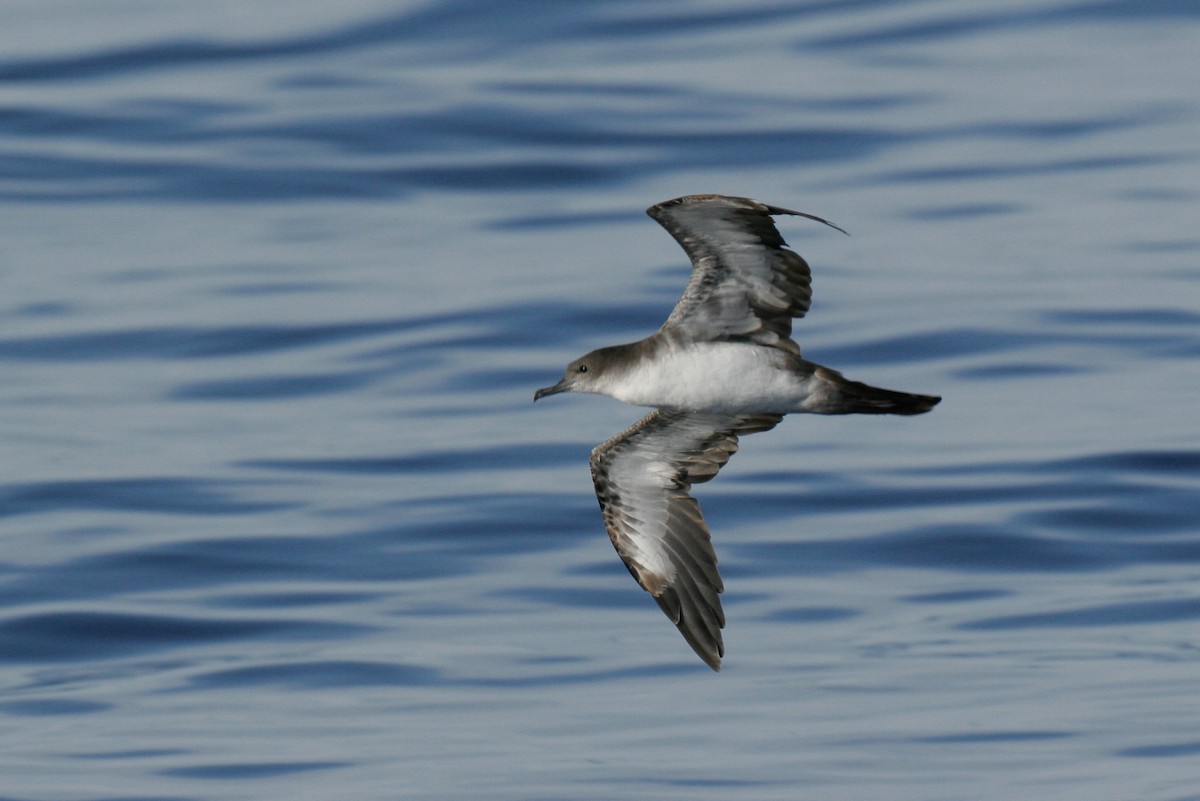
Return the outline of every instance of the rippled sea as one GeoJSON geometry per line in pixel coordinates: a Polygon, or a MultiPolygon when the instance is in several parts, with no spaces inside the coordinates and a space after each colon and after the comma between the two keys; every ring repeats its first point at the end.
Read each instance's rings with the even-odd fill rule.
{"type": "Polygon", "coordinates": [[[346,799],[936,801],[1011,799],[1181,801],[1200,798],[1200,94],[1200,7],[1186,0],[493,2],[10,0],[0,11],[0,797],[7,801],[346,799]],[[741,195],[826,216],[853,236],[784,218],[783,236],[814,265],[815,306],[795,331],[808,357],[872,384],[945,396],[922,418],[795,416],[743,445],[717,481],[697,487],[722,558],[728,619],[725,670],[709,672],[626,572],[605,537],[587,469],[588,450],[644,413],[597,395],[530,400],[581,352],[647,335],[663,321],[687,281],[684,254],[641,210],[660,200],[701,191],[741,195]]]}

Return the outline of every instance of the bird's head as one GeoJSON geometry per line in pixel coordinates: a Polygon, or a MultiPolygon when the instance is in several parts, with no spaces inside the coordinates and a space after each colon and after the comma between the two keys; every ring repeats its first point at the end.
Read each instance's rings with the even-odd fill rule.
{"type": "Polygon", "coordinates": [[[578,392],[607,394],[607,387],[615,370],[613,361],[618,348],[604,348],[590,353],[575,360],[568,365],[562,379],[554,385],[538,389],[533,397],[535,401],[544,397],[565,392],[578,392]]]}

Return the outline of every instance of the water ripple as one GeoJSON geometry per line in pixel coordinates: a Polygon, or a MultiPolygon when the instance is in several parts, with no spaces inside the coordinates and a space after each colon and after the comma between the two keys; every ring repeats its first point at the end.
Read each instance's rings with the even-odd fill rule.
{"type": "Polygon", "coordinates": [[[187,515],[227,515],[276,511],[289,507],[286,503],[236,500],[237,488],[233,483],[194,478],[145,477],[136,478],[84,480],[68,480],[0,485],[0,517],[57,512],[67,509],[98,510],[120,510],[187,515]]]}
{"type": "Polygon", "coordinates": [[[0,660],[11,662],[34,662],[77,661],[116,657],[166,648],[197,645],[221,640],[268,636],[278,638],[321,639],[327,637],[346,636],[363,628],[350,624],[327,624],[309,621],[229,619],[225,620],[199,619],[161,615],[90,612],[55,612],[12,616],[0,622],[0,660]]]}
{"type": "Polygon", "coordinates": [[[1084,608],[1027,614],[997,616],[975,620],[958,625],[961,630],[1014,630],[1040,628],[1109,626],[1200,620],[1200,599],[1172,599],[1159,601],[1146,601],[1098,605],[1084,608]]]}
{"type": "Polygon", "coordinates": [[[886,0],[599,3],[432,1],[383,10],[370,2],[241,4],[232,16],[206,0],[177,9],[21,2],[1,14],[20,38],[0,56],[0,215],[8,474],[0,483],[0,661],[8,670],[0,710],[21,726],[2,784],[11,797],[172,798],[301,791],[313,797],[373,797],[398,774],[412,793],[457,798],[513,799],[661,795],[806,797],[835,786],[847,797],[1028,797],[1031,786],[1075,797],[1184,797],[1194,792],[1195,728],[1177,702],[1194,692],[1199,452],[1187,426],[1197,334],[1195,98],[1188,72],[1200,7],[1184,0],[893,3],[886,0]],[[640,209],[691,191],[724,191],[788,205],[819,192],[821,209],[875,233],[802,248],[843,299],[800,331],[812,358],[841,367],[888,365],[949,401],[914,427],[835,421],[798,455],[779,439],[701,493],[730,582],[730,663],[721,677],[697,665],[607,544],[585,466],[598,416],[634,420],[635,409],[529,402],[572,355],[654,330],[677,299],[687,265],[640,209]]]}
{"type": "Polygon", "coordinates": [[[223,781],[269,779],[298,773],[327,770],[349,766],[356,763],[346,761],[314,761],[310,762],[253,762],[219,763],[163,769],[156,773],[162,776],[223,781]]]}
{"type": "Polygon", "coordinates": [[[359,661],[314,661],[267,664],[260,664],[250,667],[213,671],[194,676],[189,680],[192,686],[200,688],[236,688],[268,685],[300,689],[311,689],[386,686],[423,686],[441,683],[445,678],[427,667],[390,663],[385,664],[359,661]]]}

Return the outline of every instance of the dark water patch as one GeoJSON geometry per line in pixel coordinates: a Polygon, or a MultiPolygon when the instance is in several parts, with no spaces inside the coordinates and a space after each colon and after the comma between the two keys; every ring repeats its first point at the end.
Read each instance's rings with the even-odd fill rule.
{"type": "Polygon", "coordinates": [[[224,620],[94,612],[58,612],[14,616],[0,622],[0,660],[7,662],[35,662],[80,661],[119,657],[140,652],[198,645],[221,640],[252,638],[321,639],[361,631],[364,627],[345,624],[272,620],[224,620]]]}
{"type": "Polygon", "coordinates": [[[923,568],[939,568],[954,572],[974,571],[989,572],[1025,571],[1038,572],[1077,571],[1110,567],[1113,561],[1111,554],[1088,543],[1064,542],[1020,534],[1010,529],[985,526],[943,525],[877,536],[852,538],[841,540],[810,540],[787,543],[731,544],[727,546],[739,559],[750,564],[742,568],[753,575],[774,575],[817,574],[834,571],[861,569],[882,565],[923,568]]]}
{"type": "Polygon", "coordinates": [[[492,164],[395,169],[381,173],[355,171],[346,177],[363,181],[373,175],[379,179],[378,184],[390,191],[372,192],[371,196],[382,197],[401,194],[398,190],[429,189],[443,191],[450,189],[508,192],[525,189],[547,189],[559,187],[572,187],[577,188],[616,183],[625,174],[626,166],[585,165],[580,163],[562,160],[554,161],[541,159],[514,162],[506,159],[492,164]]]}
{"type": "Polygon", "coordinates": [[[932,221],[940,221],[960,219],[968,219],[1018,213],[1025,210],[1022,205],[1013,203],[992,203],[961,204],[952,206],[936,207],[912,210],[905,215],[908,219],[932,221]]]}
{"type": "Polygon", "coordinates": [[[293,281],[290,280],[254,283],[242,283],[212,289],[207,293],[216,296],[227,296],[246,297],[317,293],[325,293],[344,289],[343,285],[332,282],[310,281],[293,281]]]}
{"type": "Polygon", "coordinates": [[[1195,742],[1173,743],[1142,746],[1138,746],[1120,750],[1115,752],[1116,756],[1138,758],[1168,758],[1200,755],[1200,741],[1195,742]]]}
{"type": "Polygon", "coordinates": [[[1151,108],[1141,108],[1135,113],[1113,114],[1102,114],[1090,117],[1072,117],[1068,119],[1041,119],[1033,118],[1016,121],[1003,120],[954,130],[955,135],[983,135],[1006,139],[1017,137],[1038,140],[1061,140],[1088,137],[1107,132],[1115,132],[1142,127],[1155,122],[1166,122],[1174,120],[1178,112],[1166,107],[1151,108]]]}
{"type": "Polygon", "coordinates": [[[932,593],[916,594],[902,597],[898,600],[910,603],[925,604],[953,604],[992,600],[1013,595],[1011,591],[999,589],[965,589],[932,593]]]}
{"type": "Polygon", "coordinates": [[[268,664],[242,668],[213,671],[190,678],[189,684],[201,688],[233,689],[260,686],[279,686],[298,689],[337,689],[361,687],[434,686],[443,683],[443,678],[438,671],[423,666],[359,661],[330,661],[320,661],[268,664]]]}
{"type": "Polygon", "coordinates": [[[943,525],[893,534],[859,541],[868,560],[900,565],[951,568],[957,570],[985,570],[1054,571],[1092,569],[1109,565],[1112,559],[1087,543],[1066,542],[1019,534],[1010,529],[956,525],[943,525]]]}
{"type": "Polygon", "coordinates": [[[889,171],[864,179],[865,185],[892,184],[913,184],[1007,179],[1012,180],[1033,175],[1049,175],[1100,172],[1117,169],[1128,169],[1173,164],[1182,160],[1183,156],[1155,155],[1127,155],[1066,158],[1042,161],[1037,163],[1017,162],[984,164],[976,162],[954,166],[889,171]]]}
{"type": "Polygon", "coordinates": [[[1043,28],[1047,23],[1060,24],[1093,20],[1123,22],[1133,19],[1174,18],[1200,17],[1200,11],[1190,0],[1149,0],[1143,3],[1138,0],[1102,0],[1098,2],[1058,7],[1028,9],[1016,7],[1003,10],[993,7],[981,7],[969,13],[947,14],[926,21],[897,23],[888,22],[847,33],[808,38],[803,41],[802,47],[839,50],[901,45],[916,45],[978,37],[1006,29],[1019,28],[1043,28]]]}
{"type": "Polygon", "coordinates": [[[1014,521],[1055,530],[1076,531],[1093,537],[1100,534],[1123,535],[1130,537],[1141,537],[1174,533],[1194,533],[1197,529],[1200,506],[1200,488],[1145,487],[1140,495],[1130,498],[1106,498],[1075,506],[1023,513],[1014,517],[1014,521]]]}
{"type": "Polygon", "coordinates": [[[33,318],[65,316],[78,313],[78,307],[69,303],[57,301],[46,301],[26,304],[17,307],[9,313],[14,317],[28,317],[33,318]]]}
{"type": "Polygon", "coordinates": [[[573,98],[591,96],[629,98],[669,98],[683,96],[685,91],[673,86],[650,83],[616,82],[597,79],[593,80],[500,80],[489,83],[488,87],[498,92],[510,92],[537,95],[563,95],[573,98]]]}
{"type": "Polygon", "coordinates": [[[585,443],[546,445],[509,445],[468,449],[432,451],[401,456],[319,459],[250,460],[238,463],[239,466],[271,470],[310,472],[325,472],[350,475],[360,474],[383,475],[399,474],[458,473],[480,471],[539,469],[553,465],[574,465],[586,458],[593,445],[585,443]]]}
{"type": "Polygon", "coordinates": [[[868,3],[863,0],[850,0],[840,5],[826,1],[800,5],[785,4],[758,8],[744,7],[710,10],[695,7],[684,13],[637,14],[626,18],[592,22],[587,27],[591,33],[604,39],[616,38],[620,40],[635,41],[642,37],[660,37],[688,33],[700,33],[712,30],[731,31],[744,26],[775,25],[791,20],[822,14],[837,8],[857,8],[866,5],[875,5],[879,0],[868,3]]]}
{"type": "Polygon", "coordinates": [[[432,618],[439,617],[448,618],[478,615],[480,611],[478,605],[468,596],[460,596],[452,602],[434,601],[410,599],[403,608],[393,612],[392,616],[399,618],[432,618]]]}
{"type": "Polygon", "coordinates": [[[653,785],[691,789],[699,789],[703,788],[724,789],[753,788],[777,786],[786,783],[782,781],[773,780],[724,779],[642,777],[638,780],[653,785]]]}
{"type": "Polygon", "coordinates": [[[1182,327],[1193,332],[1200,326],[1200,313],[1178,308],[1162,307],[1156,308],[1122,309],[1052,309],[1041,312],[1039,316],[1044,323],[1051,324],[1078,325],[1107,327],[1112,325],[1182,327]]]}
{"type": "Polygon", "coordinates": [[[1028,22],[1030,16],[1025,13],[999,12],[988,9],[984,11],[954,16],[944,16],[926,21],[895,24],[890,23],[846,33],[808,38],[803,41],[803,48],[850,50],[869,47],[925,43],[936,41],[973,36],[1028,22]]]}
{"type": "Polygon", "coordinates": [[[139,359],[157,359],[168,360],[224,357],[286,350],[405,331],[421,325],[426,321],[384,322],[380,321],[325,325],[270,325],[215,328],[185,327],[148,328],[8,338],[0,340],[0,359],[47,362],[101,361],[139,359]]]}
{"type": "Polygon", "coordinates": [[[155,772],[159,775],[169,777],[212,780],[246,780],[267,779],[299,773],[334,769],[352,766],[354,762],[338,761],[315,761],[307,762],[222,763],[165,769],[155,772]]]}
{"type": "MultiPolygon", "coordinates": [[[[577,589],[559,587],[534,587],[527,589],[505,590],[489,594],[496,597],[514,598],[554,607],[605,609],[625,609],[652,608],[653,602],[636,585],[629,583],[627,575],[618,588],[606,589],[593,588],[577,589]]],[[[614,552],[612,561],[619,565],[618,557],[614,552]]],[[[605,574],[618,571],[604,570],[605,574]]]]}
{"type": "Polygon", "coordinates": [[[259,378],[235,379],[195,382],[182,385],[171,391],[168,396],[171,400],[264,401],[309,397],[344,392],[367,386],[381,376],[380,371],[362,371],[355,373],[292,375],[282,375],[259,378]]]}
{"type": "MultiPolygon", "coordinates": [[[[600,687],[607,683],[643,679],[657,679],[666,680],[683,675],[693,675],[709,669],[682,654],[677,662],[602,670],[579,670],[571,672],[531,672],[518,677],[502,677],[483,676],[452,678],[443,684],[488,688],[535,688],[578,685],[600,687]]],[[[565,665],[567,662],[554,662],[555,665],[565,665]]]]}
{"type": "Polygon", "coordinates": [[[1011,362],[972,366],[949,371],[954,378],[977,380],[1002,380],[1043,377],[1057,377],[1090,372],[1096,368],[1078,365],[1029,362],[1011,362]]]}
{"type": "Polygon", "coordinates": [[[60,155],[47,156],[18,151],[0,154],[0,173],[19,180],[13,187],[0,191],[0,198],[18,202],[59,205],[69,203],[85,205],[115,200],[155,199],[175,202],[194,201],[259,202],[321,197],[349,199],[396,196],[403,188],[382,175],[353,169],[312,166],[301,169],[267,166],[239,166],[213,161],[206,164],[132,157],[122,160],[60,155]]]}
{"type": "MultiPolygon", "coordinates": [[[[198,796],[188,796],[170,795],[155,793],[151,798],[144,795],[118,795],[120,796],[106,795],[85,799],[85,801],[203,801],[198,796]]],[[[2,797],[0,801],[17,801],[19,800],[6,797],[2,797]]],[[[19,801],[25,801],[24,798],[19,801]]]]}
{"type": "MultiPolygon", "coordinates": [[[[40,699],[25,699],[0,702],[0,713],[16,716],[38,717],[63,715],[74,716],[106,711],[112,708],[113,704],[79,699],[57,698],[42,698],[40,699]]],[[[0,654],[0,661],[5,658],[0,654]]]]}
{"type": "Polygon", "coordinates": [[[638,216],[631,212],[612,212],[608,213],[590,212],[591,213],[557,214],[540,214],[536,216],[511,217],[494,220],[485,226],[488,230],[507,231],[542,230],[565,227],[571,228],[593,225],[609,226],[614,223],[630,221],[638,216]]]}
{"type": "Polygon", "coordinates": [[[532,665],[536,666],[545,665],[551,666],[556,665],[578,665],[584,663],[584,658],[578,656],[558,655],[534,655],[536,656],[520,657],[513,659],[515,663],[532,665]]]}
{"type": "Polygon", "coordinates": [[[1021,630],[1025,629],[1050,628],[1098,627],[1190,621],[1200,618],[1200,599],[1173,599],[1161,601],[1145,601],[1099,605],[1084,608],[1029,614],[997,616],[959,624],[958,629],[971,631],[1021,630]]]}
{"type": "MultiPolygon", "coordinates": [[[[1193,189],[1161,185],[1153,186],[1144,186],[1128,187],[1119,191],[1114,196],[1123,199],[1135,201],[1142,201],[1169,206],[1191,202],[1197,197],[1197,192],[1193,189]]],[[[1200,240],[1193,238],[1179,240],[1180,242],[1191,242],[1193,246],[1200,245],[1200,240]]],[[[1124,247],[1136,246],[1142,240],[1132,239],[1125,243],[1124,247]]]]}
{"type": "MultiPolygon", "coordinates": [[[[1185,475],[1200,472],[1200,450],[1178,449],[1156,450],[1108,451],[1077,457],[1040,461],[1025,460],[1013,461],[988,461],[932,467],[912,467],[908,472],[917,475],[942,476],[949,477],[982,476],[986,484],[990,476],[1031,476],[1044,475],[1079,486],[1081,478],[1089,483],[1084,489],[1092,493],[1109,492],[1122,486],[1132,491],[1141,491],[1139,486],[1129,481],[1141,474],[1151,477],[1159,475],[1185,475]]],[[[1066,495],[1051,494],[1037,497],[1071,497],[1066,495]]],[[[1082,493],[1079,497],[1095,497],[1082,493]]]]}
{"type": "Polygon", "coordinates": [[[1030,730],[1022,731],[966,732],[913,738],[912,742],[935,744],[960,745],[1034,742],[1038,741],[1063,739],[1077,736],[1077,732],[1061,731],[1048,731],[1030,730]]]}
{"type": "Polygon", "coordinates": [[[362,603],[378,599],[382,594],[374,592],[314,591],[303,592],[268,592],[248,594],[226,594],[207,598],[207,606],[243,609],[264,608],[296,608],[345,604],[362,603]]]}
{"type": "Polygon", "coordinates": [[[1082,20],[1091,19],[1111,20],[1121,22],[1150,20],[1155,18],[1166,19],[1200,19],[1200,7],[1190,0],[1098,0],[1100,1],[1057,9],[1050,9],[1045,12],[1046,19],[1082,20]]]}
{"type": "MultiPolygon", "coordinates": [[[[141,592],[165,588],[219,586],[233,582],[263,582],[326,581],[383,582],[446,577],[475,569],[459,526],[446,523],[433,527],[414,526],[327,537],[244,537],[194,540],[100,553],[41,568],[27,568],[12,577],[0,592],[0,596],[9,604],[68,599],[102,599],[122,596],[133,590],[141,592]],[[430,540],[444,535],[439,547],[429,548],[430,540]]],[[[530,541],[520,541],[528,548],[546,538],[530,535],[530,541]]]]}
{"type": "Polygon", "coordinates": [[[229,483],[191,478],[163,478],[155,477],[100,480],[69,480],[23,484],[0,485],[0,518],[26,514],[35,514],[67,510],[122,511],[183,515],[227,515],[264,513],[290,508],[288,503],[238,501],[229,483]]]}
{"type": "Polygon", "coordinates": [[[787,102],[789,107],[799,110],[848,112],[860,112],[874,114],[912,106],[928,106],[937,102],[938,98],[935,93],[924,91],[897,91],[891,94],[873,93],[852,94],[844,96],[814,97],[788,97],[787,102]]]}
{"type": "MultiPolygon", "coordinates": [[[[528,498],[515,498],[492,507],[503,512],[494,514],[483,511],[451,521],[408,527],[398,539],[407,543],[435,544],[437,553],[463,558],[484,557],[541,551],[574,545],[579,537],[594,533],[592,517],[583,511],[585,505],[582,500],[571,499],[565,509],[559,504],[540,507],[528,498]]],[[[413,556],[424,556],[423,552],[414,550],[413,556]]]]}
{"type": "Polygon", "coordinates": [[[206,138],[211,135],[208,127],[213,121],[240,111],[251,112],[251,105],[173,101],[167,102],[114,104],[99,110],[78,111],[39,106],[9,107],[0,110],[0,134],[12,137],[33,137],[44,140],[49,137],[91,137],[119,143],[161,144],[168,141],[176,143],[206,138]]]}
{"type": "Polygon", "coordinates": [[[260,58],[272,55],[282,55],[302,45],[225,45],[209,42],[176,40],[70,56],[11,60],[0,63],[0,82],[23,82],[77,80],[93,80],[131,72],[141,72],[238,59],[260,58]]]}
{"type": "MultiPolygon", "coordinates": [[[[701,105],[707,97],[694,86],[684,88],[674,84],[635,84],[594,81],[585,82],[562,80],[558,81],[511,81],[495,82],[489,85],[499,93],[509,93],[537,96],[560,96],[574,102],[581,98],[598,98],[619,101],[654,99],[701,105]]],[[[907,92],[898,90],[891,93],[858,93],[842,96],[788,96],[786,100],[775,95],[768,100],[775,108],[783,102],[791,109],[802,111],[883,112],[891,109],[936,103],[938,98],[931,92],[907,92]]],[[[746,105],[747,97],[736,98],[739,105],[746,105]]],[[[639,122],[644,118],[630,116],[631,122],[639,122]]]]}
{"type": "Polygon", "coordinates": [[[180,749],[157,748],[159,749],[135,749],[111,751],[77,753],[71,754],[72,758],[77,759],[102,761],[115,760],[150,759],[171,756],[179,756],[188,752],[180,749]]]}
{"type": "MultiPolygon", "coordinates": [[[[911,508],[944,508],[962,506],[1082,500],[1092,499],[1099,493],[1110,493],[1114,502],[1118,496],[1129,496],[1144,492],[1144,488],[1097,478],[1085,485],[1065,480],[1030,481],[1018,483],[981,482],[971,485],[956,484],[939,486],[885,486],[857,482],[845,476],[841,482],[816,486],[807,483],[802,476],[792,480],[776,478],[790,488],[782,492],[757,492],[721,493],[710,501],[715,511],[718,503],[723,514],[736,515],[739,520],[765,520],[783,514],[799,514],[911,508]]],[[[702,490],[697,494],[703,504],[705,494],[702,490]]],[[[786,471],[777,471],[776,475],[786,475],[786,471]]]]}
{"type": "Polygon", "coordinates": [[[836,623],[859,616],[862,612],[857,609],[842,607],[794,607],[775,610],[765,615],[760,616],[760,620],[768,622],[798,623],[807,624],[836,623]]]}
{"type": "Polygon", "coordinates": [[[1096,475],[1112,474],[1121,475],[1126,473],[1175,476],[1200,475],[1200,450],[1150,450],[1109,452],[1051,462],[1045,465],[1055,472],[1064,469],[1096,475]]]}

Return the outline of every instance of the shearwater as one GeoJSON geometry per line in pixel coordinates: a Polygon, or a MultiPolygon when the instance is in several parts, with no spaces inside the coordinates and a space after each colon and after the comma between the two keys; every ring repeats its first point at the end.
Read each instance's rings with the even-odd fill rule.
{"type": "Polygon", "coordinates": [[[820,217],[737,197],[708,194],[681,197],[651,206],[646,212],[672,235],[692,261],[692,275],[681,299],[658,332],[637,342],[598,349],[570,363],[558,384],[537,390],[533,400],[567,391],[605,394],[629,403],[656,408],[649,415],[592,451],[589,464],[608,536],[633,577],[650,593],[696,653],[714,670],[720,670],[725,619],[719,595],[724,590],[710,536],[698,503],[689,493],[692,484],[712,479],[738,448],[738,437],[771,429],[788,413],[916,415],[929,411],[941,397],[886,390],[846,379],[839,372],[804,359],[791,335],[791,319],[802,317],[811,306],[810,266],[786,246],[771,215],[798,215],[838,228],[820,217]]]}

